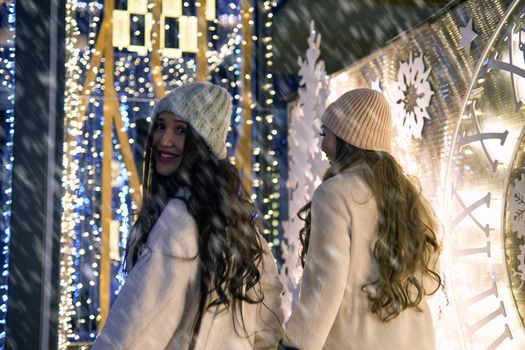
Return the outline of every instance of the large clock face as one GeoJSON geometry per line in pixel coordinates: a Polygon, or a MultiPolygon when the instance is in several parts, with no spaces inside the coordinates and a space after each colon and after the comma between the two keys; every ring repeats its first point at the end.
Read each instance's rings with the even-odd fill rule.
{"type": "Polygon", "coordinates": [[[447,276],[447,287],[452,294],[464,340],[464,349],[525,349],[525,299],[525,140],[524,136],[525,116],[525,73],[525,8],[523,2],[515,1],[509,7],[502,21],[489,39],[473,75],[473,79],[465,99],[451,147],[445,188],[446,232],[444,255],[448,257],[447,276]]]}

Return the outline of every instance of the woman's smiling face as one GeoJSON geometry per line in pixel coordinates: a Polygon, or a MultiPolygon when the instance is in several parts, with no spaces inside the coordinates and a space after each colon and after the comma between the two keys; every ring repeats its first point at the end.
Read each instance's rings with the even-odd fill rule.
{"type": "Polygon", "coordinates": [[[155,161],[155,167],[158,174],[164,176],[171,176],[178,170],[181,164],[183,156],[187,127],[187,123],[175,114],[168,112],[161,112],[155,121],[153,127],[154,129],[152,139],[152,150],[155,161]]]}

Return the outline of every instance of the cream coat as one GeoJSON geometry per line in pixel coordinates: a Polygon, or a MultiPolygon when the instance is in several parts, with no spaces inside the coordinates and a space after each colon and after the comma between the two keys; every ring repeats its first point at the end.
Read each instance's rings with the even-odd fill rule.
{"type": "MultiPolygon", "coordinates": [[[[159,217],[148,238],[146,246],[129,275],[110,311],[107,321],[93,348],[97,350],[102,349],[187,349],[191,334],[190,330],[197,311],[199,292],[198,234],[196,222],[187,210],[185,202],[179,199],[171,199],[159,217]]],[[[264,254],[261,267],[261,278],[256,290],[264,293],[264,302],[257,304],[242,303],[246,334],[238,323],[234,329],[232,310],[219,312],[215,309],[204,314],[195,349],[274,349],[282,335],[282,325],[283,316],[281,302],[282,285],[279,280],[275,263],[267,244],[263,242],[264,254]]]]}
{"type": "Polygon", "coordinates": [[[378,215],[376,204],[370,189],[362,177],[360,171],[354,168],[346,171],[322,183],[316,190],[313,197],[311,211],[311,234],[307,259],[302,280],[300,298],[292,315],[286,326],[287,337],[283,343],[296,346],[303,350],[338,349],[344,350],[411,349],[423,350],[435,348],[435,339],[431,315],[426,300],[420,304],[421,312],[411,308],[404,311],[392,321],[385,323],[369,311],[367,296],[361,289],[363,285],[378,275],[378,269],[372,255],[372,248],[375,240],[378,215]]]}

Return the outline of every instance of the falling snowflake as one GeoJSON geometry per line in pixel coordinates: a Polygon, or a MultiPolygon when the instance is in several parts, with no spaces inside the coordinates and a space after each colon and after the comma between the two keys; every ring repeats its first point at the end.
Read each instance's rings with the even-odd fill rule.
{"type": "MultiPolygon", "coordinates": [[[[525,176],[522,174],[519,179],[515,183],[510,193],[509,206],[509,214],[510,222],[513,228],[517,233],[518,239],[525,241],[525,176]]],[[[525,242],[519,245],[520,253],[517,258],[519,262],[519,266],[517,267],[517,271],[513,269],[515,274],[521,278],[522,284],[525,283],[525,242]]]]}
{"type": "Polygon", "coordinates": [[[384,93],[381,88],[380,81],[379,77],[371,82],[371,89],[372,89],[379,92],[384,93]]]}
{"type": "Polygon", "coordinates": [[[412,137],[416,139],[420,139],[424,123],[424,119],[430,119],[427,109],[430,104],[431,97],[434,93],[431,88],[428,78],[430,71],[430,67],[426,72],[422,55],[414,59],[411,51],[408,62],[400,62],[400,65],[397,77],[397,82],[395,82],[391,93],[395,123],[399,134],[407,138],[412,137]]]}

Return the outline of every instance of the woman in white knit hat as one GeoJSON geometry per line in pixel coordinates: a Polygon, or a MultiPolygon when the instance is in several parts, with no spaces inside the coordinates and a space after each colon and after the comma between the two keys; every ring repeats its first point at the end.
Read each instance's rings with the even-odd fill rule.
{"type": "Polygon", "coordinates": [[[301,257],[304,267],[300,298],[286,326],[286,334],[282,347],[296,347],[302,350],[339,349],[435,349],[435,341],[431,315],[426,300],[427,296],[436,292],[442,282],[436,268],[440,248],[435,234],[436,226],[434,215],[421,193],[390,153],[392,134],[392,120],[389,104],[381,93],[368,89],[356,89],[346,93],[328,107],[322,116],[322,148],[332,163],[312,199],[298,214],[306,221],[300,235],[303,246],[301,257]]]}
{"type": "Polygon", "coordinates": [[[146,142],[144,162],[143,189],[144,199],[127,248],[126,261],[127,279],[111,309],[107,320],[93,348],[96,349],[274,349],[282,335],[281,285],[272,255],[267,244],[259,234],[260,230],[255,218],[255,208],[243,187],[237,169],[226,160],[226,139],[231,113],[231,95],[224,89],[208,83],[191,83],[177,88],[158,102],[153,111],[153,124],[146,142]]]}

